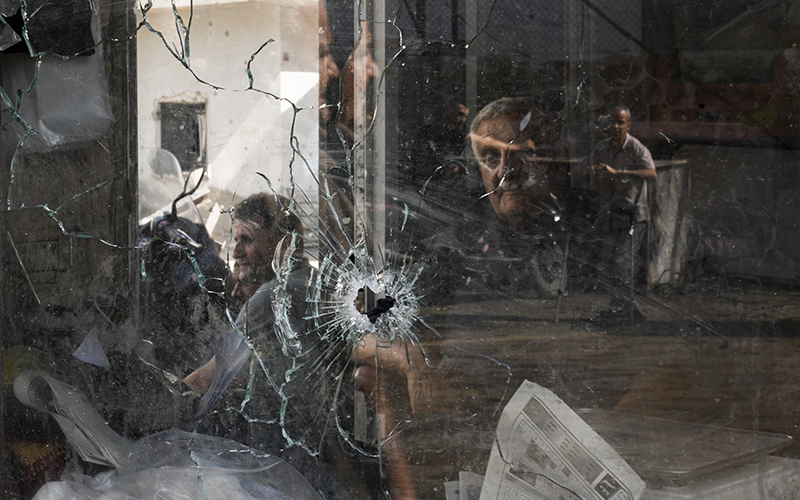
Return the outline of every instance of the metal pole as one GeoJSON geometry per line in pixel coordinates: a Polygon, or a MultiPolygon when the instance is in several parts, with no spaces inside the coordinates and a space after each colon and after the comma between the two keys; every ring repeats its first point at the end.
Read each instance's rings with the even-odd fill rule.
{"type": "Polygon", "coordinates": [[[474,116],[477,111],[477,77],[478,73],[477,50],[473,43],[478,31],[478,18],[479,0],[466,0],[465,11],[465,35],[467,46],[466,45],[465,78],[466,107],[471,110],[470,117],[474,116]]]}
{"type": "MultiPolygon", "coordinates": [[[[634,299],[634,288],[635,256],[634,252],[635,248],[635,228],[634,215],[631,215],[630,236],[630,261],[629,290],[629,295],[631,302],[631,306],[634,299]]],[[[633,323],[634,317],[634,308],[630,307],[630,319],[633,323]]]]}
{"type": "MultiPolygon", "coordinates": [[[[376,104],[372,141],[373,147],[373,161],[371,168],[373,211],[372,229],[373,257],[376,266],[381,266],[385,260],[384,251],[386,247],[385,236],[385,220],[386,190],[387,141],[386,134],[386,96],[385,89],[377,89],[380,78],[375,81],[376,90],[379,90],[379,98],[376,104]]],[[[386,69],[386,31],[385,0],[373,0],[373,21],[374,59],[381,76],[386,69]]]]}
{"type": "Polygon", "coordinates": [[[570,240],[572,234],[568,233],[566,238],[564,255],[559,283],[559,286],[557,294],[557,299],[555,317],[555,322],[558,323],[559,319],[560,304],[561,298],[564,294],[565,285],[567,274],[567,262],[569,254],[570,240]]]}

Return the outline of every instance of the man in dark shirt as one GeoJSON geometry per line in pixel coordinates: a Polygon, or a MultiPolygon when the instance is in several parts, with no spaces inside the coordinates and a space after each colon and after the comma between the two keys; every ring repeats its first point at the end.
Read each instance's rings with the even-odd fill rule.
{"type": "Polygon", "coordinates": [[[557,130],[552,119],[529,100],[522,98],[501,98],[484,107],[476,116],[470,128],[469,137],[483,186],[483,198],[487,198],[492,208],[481,206],[480,202],[473,207],[465,227],[460,231],[462,241],[467,238],[465,251],[468,256],[467,267],[491,287],[502,293],[527,295],[532,292],[545,296],[555,296],[561,283],[564,256],[559,240],[559,232],[564,222],[564,168],[551,160],[556,150],[557,130]]]}
{"type": "Polygon", "coordinates": [[[457,99],[453,98],[440,105],[430,120],[419,129],[414,140],[411,153],[411,162],[406,171],[406,181],[417,191],[425,188],[427,192],[438,186],[447,189],[452,182],[467,174],[463,161],[463,154],[466,136],[466,122],[470,111],[457,99]]]}

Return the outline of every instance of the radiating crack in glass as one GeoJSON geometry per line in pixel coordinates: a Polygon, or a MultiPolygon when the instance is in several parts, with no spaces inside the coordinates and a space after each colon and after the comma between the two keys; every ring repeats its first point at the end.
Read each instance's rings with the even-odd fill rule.
{"type": "MultiPolygon", "coordinates": [[[[352,430],[344,420],[351,409],[344,406],[349,402],[344,389],[354,356],[365,337],[373,336],[386,345],[400,343],[404,349],[420,350],[427,368],[434,367],[422,344],[426,341],[442,341],[441,335],[422,316],[420,302],[424,297],[421,277],[425,271],[425,251],[415,259],[409,258],[410,248],[381,262],[376,262],[368,249],[369,227],[357,206],[351,216],[367,236],[359,241],[347,232],[353,221],[344,221],[348,216],[340,214],[329,224],[322,222],[321,214],[310,208],[317,204],[293,184],[294,161],[297,156],[318,184],[326,208],[336,214],[335,203],[343,194],[332,192],[323,175],[320,181],[303,154],[294,130],[297,114],[303,110],[292,102],[271,92],[255,88],[250,65],[272,39],[265,41],[251,56],[244,70],[250,85],[242,89],[227,89],[208,81],[192,67],[190,56],[191,13],[187,24],[179,14],[175,1],[171,2],[179,44],[171,47],[163,33],[153,27],[147,18],[153,2],[140,5],[142,20],[139,26],[161,38],[165,47],[197,81],[216,91],[254,91],[292,106],[293,119],[289,135],[293,156],[288,168],[292,190],[291,203],[283,208],[301,218],[314,237],[304,240],[306,254],[321,257],[318,268],[300,269],[307,265],[292,257],[302,235],[288,235],[283,244],[289,248],[284,259],[277,253],[274,265],[277,278],[273,304],[276,331],[284,356],[291,364],[282,373],[269,364],[262,345],[245,331],[236,331],[249,353],[254,353],[246,396],[238,410],[251,422],[275,422],[284,427],[282,434],[288,443],[301,446],[313,455],[318,454],[329,424],[323,423],[310,440],[307,433],[299,432],[287,420],[287,413],[298,398],[291,384],[300,380],[309,394],[318,395],[321,390],[327,391],[313,423],[334,421],[337,430],[351,446],[368,455],[375,455],[380,451],[357,443],[352,437],[352,430]],[[396,303],[373,323],[356,306],[358,294],[366,290],[392,298],[396,303]],[[261,412],[256,405],[255,376],[259,371],[267,376],[270,386],[280,400],[280,411],[276,414],[261,412]],[[304,282],[307,294],[296,295],[291,277],[298,272],[309,273],[304,282]],[[338,239],[336,234],[346,234],[345,240],[338,239]]],[[[1,95],[5,108],[13,116],[3,127],[16,120],[26,131],[16,146],[19,152],[27,136],[37,131],[19,112],[21,96],[36,84],[34,77],[29,88],[18,92],[16,104],[3,91],[1,95]]],[[[366,134],[351,145],[340,132],[339,137],[346,151],[349,188],[354,192],[352,152],[373,132],[378,112],[376,103],[366,134]]],[[[381,97],[388,69],[408,50],[395,19],[387,22],[398,31],[401,43],[380,76],[375,92],[376,101],[381,97]]],[[[208,279],[187,247],[168,242],[174,248],[185,253],[193,266],[201,287],[205,289],[208,279]]],[[[398,237],[412,247],[412,226],[407,226],[410,205],[406,202],[398,237]]],[[[58,216],[63,204],[55,209],[41,206],[57,224],[65,236],[85,238],[94,236],[70,233],[58,216]]],[[[466,48],[488,28],[495,5],[493,1],[487,20],[466,48]]],[[[74,196],[72,200],[107,185],[110,179],[74,196]]],[[[14,177],[13,160],[7,203],[12,208],[11,192],[14,177]]],[[[415,45],[435,45],[447,42],[416,40],[415,45]]],[[[128,247],[99,238],[104,244],[119,248],[128,247]]],[[[228,308],[228,320],[232,326],[237,322],[228,308]]],[[[419,206],[424,195],[424,194],[409,204],[419,206]]],[[[154,239],[138,247],[145,251],[154,239]]],[[[148,279],[142,260],[142,279],[148,279]]],[[[103,37],[100,43],[111,41],[103,37]]],[[[501,362],[492,360],[505,369],[501,362]]]]}
{"type": "MultiPolygon", "coordinates": [[[[344,232],[347,224],[337,217],[335,228],[323,226],[315,222],[319,214],[304,212],[296,203],[286,208],[304,219],[315,235],[324,257],[318,270],[311,271],[308,284],[313,293],[306,298],[306,304],[293,303],[285,278],[294,271],[297,263],[290,259],[275,263],[279,284],[275,293],[276,328],[286,354],[296,360],[286,377],[289,381],[304,366],[328,369],[336,361],[345,360],[345,367],[334,373],[336,393],[341,391],[351,352],[365,336],[372,335],[387,343],[401,341],[411,348],[423,351],[426,364],[430,363],[420,342],[422,336],[439,334],[420,317],[418,282],[424,266],[408,262],[405,254],[402,263],[392,261],[378,266],[369,255],[364,241],[336,241],[333,232],[344,232]],[[396,305],[373,324],[354,306],[358,292],[364,288],[382,293],[395,299],[396,305]],[[289,319],[290,311],[311,303],[314,307],[304,315],[305,330],[299,330],[289,319]],[[328,352],[312,360],[307,360],[317,341],[328,343],[328,352]],[[316,340],[309,347],[307,338],[316,340]],[[424,335],[417,328],[425,329],[424,335]]],[[[166,48],[198,81],[217,91],[227,90],[205,80],[190,66],[190,22],[185,24],[172,1],[176,29],[180,36],[180,47],[171,47],[162,33],[151,26],[146,17],[153,3],[147,2],[141,9],[143,19],[140,25],[161,38],[166,48]]],[[[37,71],[28,88],[19,91],[14,103],[3,90],[1,95],[6,110],[13,116],[2,126],[6,129],[14,120],[24,126],[25,131],[18,143],[12,159],[6,207],[12,209],[12,190],[15,179],[15,161],[28,136],[38,132],[19,111],[23,95],[35,87],[42,54],[37,54],[37,71]]],[[[109,184],[110,179],[77,194],[53,210],[45,204],[40,206],[57,225],[64,236],[80,238],[96,238],[104,244],[116,248],[129,248],[99,237],[70,232],[59,217],[59,212],[67,203],[109,184]]],[[[247,397],[241,408],[251,421],[276,421],[282,424],[290,400],[282,385],[271,379],[272,387],[282,399],[281,415],[273,419],[244,410],[253,390],[252,373],[247,397]]],[[[246,71],[250,85],[244,91],[255,91],[291,104],[294,116],[301,111],[295,104],[270,92],[254,88],[250,64],[271,39],[261,45],[248,61],[246,71]]],[[[365,453],[375,454],[350,439],[350,432],[340,420],[339,395],[334,393],[331,410],[335,415],[337,428],[354,447],[365,453]]],[[[189,258],[201,287],[206,288],[207,278],[187,247],[165,242],[189,258]]],[[[305,168],[311,168],[299,151],[293,120],[290,135],[293,152],[302,158],[305,168]]],[[[376,88],[376,98],[380,97],[386,78],[385,69],[376,88]]],[[[310,453],[317,454],[321,443],[302,444],[310,453]]],[[[401,48],[391,57],[389,65],[399,58],[407,47],[401,43],[401,48]]],[[[326,192],[324,202],[332,205],[336,193],[326,192]]],[[[351,146],[340,136],[350,153],[360,145],[363,138],[351,146]]],[[[260,369],[269,376],[270,368],[259,358],[260,369]]],[[[366,227],[361,212],[354,214],[361,227],[366,227]]],[[[289,442],[298,442],[287,431],[283,434],[289,442]]],[[[259,346],[253,343],[248,346],[254,353],[259,353],[259,346]]],[[[151,240],[139,247],[144,251],[156,240],[151,240]]],[[[375,121],[374,117],[365,135],[371,134],[375,121]]],[[[442,42],[415,41],[420,44],[437,44],[442,42]]],[[[352,160],[348,153],[348,168],[352,172],[352,160]]],[[[147,279],[142,259],[142,279],[147,279]]],[[[98,44],[113,41],[104,37],[98,44]]],[[[311,207],[315,204],[306,198],[305,203],[311,207]]],[[[405,224],[400,230],[401,235],[406,231],[405,224]]],[[[392,21],[393,26],[402,34],[396,23],[392,21]]],[[[378,116],[376,106],[372,116],[378,116]]],[[[288,170],[294,174],[291,163],[288,170]]]]}
{"type": "MultiPolygon", "coordinates": [[[[339,214],[327,223],[319,211],[309,208],[319,204],[293,185],[297,158],[319,186],[325,210],[336,214],[342,194],[331,191],[326,174],[317,175],[302,150],[293,119],[288,135],[293,154],[288,167],[291,186],[291,201],[284,209],[302,219],[312,236],[287,235],[282,244],[287,253],[275,254],[276,286],[273,293],[272,312],[282,357],[290,366],[272,365],[271,353],[264,351],[271,345],[239,328],[233,341],[242,341],[245,348],[241,363],[250,365],[246,396],[240,406],[223,409],[240,413],[249,422],[268,422],[281,427],[284,440],[317,456],[331,426],[352,446],[367,455],[379,455],[380,447],[369,447],[352,439],[352,425],[346,420],[351,410],[347,392],[348,374],[355,364],[360,343],[365,337],[374,337],[387,346],[393,344],[421,352],[427,368],[436,367],[425,346],[430,340],[440,341],[438,332],[422,314],[427,274],[433,267],[426,262],[431,248],[412,249],[418,242],[414,235],[422,205],[428,202],[429,177],[416,199],[404,198],[400,227],[389,227],[392,237],[403,241],[406,248],[386,250],[390,257],[374,256],[370,248],[370,217],[356,205],[354,214],[339,214]],[[357,305],[360,293],[390,296],[396,303],[372,322],[357,305]],[[266,411],[259,405],[269,397],[258,391],[256,377],[265,374],[272,394],[277,396],[278,412],[266,411]],[[315,431],[305,432],[292,418],[295,410],[318,409],[313,418],[300,421],[318,426],[315,431]],[[305,254],[320,262],[312,266],[293,256],[302,239],[305,254]],[[310,396],[325,395],[319,403],[308,403],[294,386],[301,385],[310,396]],[[366,238],[357,240],[350,230],[353,224],[359,225],[366,238]],[[292,277],[303,276],[300,284],[292,277]]],[[[170,44],[165,36],[146,20],[153,3],[149,1],[140,6],[143,19],[138,27],[160,37],[165,47],[197,81],[219,92],[257,92],[290,105],[294,119],[304,108],[272,92],[256,88],[250,66],[273,40],[264,40],[243,69],[250,85],[237,90],[217,85],[191,64],[190,52],[193,4],[186,23],[175,2],[171,2],[178,44],[170,44]]],[[[0,126],[4,133],[11,127],[22,127],[10,161],[5,210],[18,209],[12,193],[18,178],[18,162],[29,138],[39,134],[35,122],[19,110],[27,94],[35,87],[43,58],[56,56],[41,51],[36,55],[35,74],[27,88],[18,90],[14,100],[0,88],[3,110],[11,116],[0,126]]],[[[60,204],[39,204],[34,207],[42,210],[57,226],[61,234],[71,238],[91,238],[117,249],[147,251],[158,239],[132,246],[95,234],[73,231],[63,217],[63,209],[75,200],[107,187],[126,173],[116,171],[110,179],[96,183],[60,204]]],[[[376,86],[375,100],[381,99],[389,67],[413,47],[448,43],[436,40],[405,40],[396,16],[386,22],[398,31],[400,48],[391,57],[376,86]]],[[[355,192],[353,150],[365,146],[366,138],[374,132],[379,109],[376,103],[365,134],[352,142],[337,130],[344,151],[350,191],[355,192]]],[[[163,241],[188,260],[202,289],[215,294],[210,284],[221,278],[207,276],[189,246],[163,241]]],[[[580,112],[579,107],[592,99],[588,76],[584,71],[563,121],[567,121],[580,112]]],[[[491,3],[489,18],[463,47],[470,48],[479,36],[487,34],[497,1],[491,3]]],[[[707,331],[725,338],[724,333],[693,316],[690,320],[707,331]]],[[[581,72],[584,61],[584,39],[581,31],[579,60],[581,72]]],[[[759,258],[762,263],[775,240],[774,225],[770,245],[759,258]]],[[[235,327],[237,317],[227,308],[227,321],[235,327]]],[[[96,45],[120,41],[103,36],[96,45]]],[[[141,263],[143,281],[153,278],[145,273],[144,258],[141,263]]],[[[677,318],[686,313],[668,310],[677,318]]],[[[713,39],[726,25],[705,40],[713,39]]],[[[434,175],[442,174],[443,166],[439,166],[434,175]]],[[[398,437],[390,432],[387,441],[398,437]]],[[[75,56],[57,56],[68,60],[75,56]]]]}
{"type": "MultiPolygon", "coordinates": [[[[319,213],[306,211],[301,207],[310,205],[291,201],[284,209],[307,223],[315,237],[306,239],[295,233],[285,236],[273,264],[276,280],[271,307],[275,320],[275,333],[236,328],[241,342],[234,347],[233,361],[226,367],[218,360],[217,369],[231,370],[214,376],[228,381],[246,361],[246,354],[253,352],[246,396],[240,407],[226,409],[241,412],[249,422],[278,423],[283,429],[282,434],[289,446],[299,446],[315,456],[320,453],[332,421],[341,437],[356,450],[369,456],[380,456],[380,446],[374,448],[356,442],[349,420],[352,411],[350,398],[345,385],[356,360],[365,337],[374,337],[384,350],[393,345],[402,347],[399,356],[407,358],[409,349],[420,351],[424,365],[413,369],[435,369],[423,345],[424,341],[446,341],[425,319],[420,310],[420,278],[424,264],[392,259],[381,265],[374,262],[364,240],[344,244],[334,237],[343,229],[342,219],[333,220],[334,227],[323,225],[319,213]],[[394,304],[373,323],[356,305],[360,294],[367,289],[394,299],[394,304]],[[280,399],[280,411],[271,414],[260,410],[255,395],[257,390],[256,379],[263,372],[268,384],[280,399]],[[304,246],[308,255],[324,255],[317,269],[296,256],[304,246]],[[281,354],[275,354],[275,344],[260,335],[277,335],[281,354]],[[305,415],[299,428],[295,426],[298,415],[305,415]]],[[[206,396],[209,407],[226,387],[224,382],[212,388],[206,396]]],[[[510,368],[501,362],[479,354],[508,372],[510,378],[510,368]]],[[[323,201],[332,205],[336,195],[328,192],[323,201]]],[[[390,360],[385,364],[391,370],[398,361],[390,360]]],[[[379,366],[378,353],[369,352],[379,366]]],[[[385,438],[387,442],[397,438],[390,434],[385,438]]],[[[407,230],[404,224],[400,229],[401,235],[407,230]]],[[[298,188],[297,193],[304,197],[304,192],[298,188]]]]}
{"type": "MultiPolygon", "coordinates": [[[[66,54],[44,49],[35,50],[29,35],[29,24],[40,12],[46,6],[43,5],[33,12],[28,12],[26,0],[20,0],[23,23],[21,38],[12,31],[5,20],[5,16],[13,14],[13,12],[3,13],[2,23],[14,36],[13,40],[9,42],[9,47],[15,42],[23,41],[29,50],[31,57],[36,59],[34,72],[27,88],[18,89],[16,99],[12,102],[5,90],[0,87],[0,100],[2,104],[0,111],[9,113],[11,117],[0,125],[0,130],[8,130],[12,123],[17,122],[22,125],[24,131],[16,144],[14,152],[10,160],[5,209],[10,210],[15,209],[12,197],[12,191],[16,180],[18,157],[27,139],[32,135],[40,135],[40,131],[21,113],[21,106],[24,94],[29,94],[37,84],[42,63],[45,57],[57,58],[63,61],[69,61],[92,52],[106,43],[116,43],[124,41],[130,41],[136,35],[131,35],[128,39],[122,40],[101,34],[96,42],[91,46],[66,54]]],[[[90,2],[86,3],[95,16],[99,8],[90,2]]]]}
{"type": "Polygon", "coordinates": [[[35,85],[38,75],[40,63],[40,58],[37,62],[35,72],[30,84],[27,88],[18,90],[17,95],[16,102],[12,102],[4,89],[0,87],[0,96],[4,107],[1,111],[5,111],[11,113],[11,118],[0,126],[0,130],[6,130],[12,122],[17,121],[24,127],[25,131],[17,143],[9,167],[9,183],[7,189],[6,202],[5,206],[7,211],[12,209],[12,190],[15,182],[17,157],[27,137],[32,134],[36,133],[35,129],[28,122],[20,113],[20,104],[23,93],[29,93],[35,85]]]}
{"type": "MultiPolygon", "coordinates": [[[[15,122],[24,126],[24,132],[17,142],[10,164],[6,200],[6,210],[14,209],[12,194],[16,179],[16,167],[18,159],[27,138],[32,135],[39,135],[38,131],[21,112],[21,106],[24,95],[30,93],[36,86],[43,57],[56,57],[63,60],[71,60],[106,43],[134,40],[135,33],[125,40],[116,39],[103,35],[93,47],[72,55],[61,55],[46,51],[39,51],[33,56],[36,57],[35,71],[28,87],[17,91],[16,100],[12,100],[3,88],[0,88],[0,99],[3,105],[3,110],[11,115],[0,127],[3,131],[15,122]]],[[[180,39],[180,47],[171,46],[162,32],[154,28],[147,19],[147,14],[154,4],[148,0],[144,5],[140,4],[142,19],[136,31],[145,28],[160,38],[171,55],[183,65],[197,81],[217,91],[229,90],[206,81],[193,70],[190,63],[190,36],[193,2],[190,2],[190,11],[189,22],[185,23],[174,1],[171,2],[175,27],[180,39]]],[[[56,209],[52,209],[45,204],[40,206],[57,225],[64,236],[70,237],[96,239],[106,245],[115,248],[132,250],[136,248],[144,250],[153,243],[159,241],[158,237],[147,240],[135,246],[116,243],[88,234],[80,234],[69,231],[62,220],[58,217],[58,212],[69,202],[110,183],[110,179],[74,196],[56,209]]],[[[244,71],[248,77],[250,85],[244,89],[229,89],[233,92],[253,91],[286,103],[292,107],[293,118],[289,133],[293,155],[290,165],[290,171],[295,156],[301,155],[297,138],[294,134],[297,113],[301,111],[294,103],[271,92],[259,89],[254,87],[250,65],[262,49],[274,40],[270,39],[265,42],[251,56],[244,71]]],[[[211,294],[220,293],[205,287],[208,281],[220,281],[218,277],[208,276],[194,258],[192,248],[169,241],[163,242],[184,255],[194,268],[200,286],[211,294]]],[[[143,280],[147,278],[145,267],[145,256],[140,265],[143,280]]],[[[23,38],[30,47],[27,28],[23,28],[23,38]]],[[[114,178],[122,177],[125,172],[120,172],[114,178]]],[[[26,27],[29,17],[24,17],[26,27]]]]}
{"type": "MultiPolygon", "coordinates": [[[[406,359],[387,363],[408,363],[410,350],[420,352],[423,365],[414,369],[435,369],[434,365],[424,347],[423,342],[447,342],[425,319],[420,310],[424,287],[420,282],[429,248],[412,258],[411,224],[407,226],[409,211],[406,203],[401,227],[392,229],[392,234],[410,247],[376,263],[369,250],[370,226],[360,208],[354,204],[352,213],[341,213],[338,204],[346,194],[332,190],[326,171],[317,175],[302,155],[303,165],[318,184],[320,195],[320,212],[313,208],[316,204],[302,189],[294,185],[293,165],[289,165],[292,197],[282,209],[300,218],[312,237],[289,233],[282,241],[273,263],[276,279],[271,305],[275,323],[275,333],[240,328],[230,313],[228,318],[235,324],[237,336],[229,341],[229,356],[218,358],[215,382],[205,397],[203,408],[210,407],[226,388],[237,371],[247,363],[247,354],[253,353],[245,396],[240,407],[227,406],[224,411],[239,411],[249,422],[278,423],[288,446],[300,446],[314,457],[320,453],[331,427],[354,449],[369,456],[380,456],[380,444],[376,447],[357,442],[353,437],[351,397],[346,385],[365,338],[375,338],[380,350],[400,346],[397,357],[406,359]],[[357,306],[360,294],[372,293],[392,299],[392,306],[373,322],[357,306]],[[279,399],[279,408],[265,412],[259,405],[257,379],[264,375],[267,384],[279,399]],[[317,267],[296,256],[301,247],[310,259],[320,259],[317,267]],[[272,335],[277,335],[281,354],[276,355],[272,335]],[[322,211],[336,215],[327,220],[322,211]],[[360,230],[352,232],[354,223],[360,230]]],[[[378,113],[376,104],[365,134],[351,143],[338,127],[336,131],[344,149],[349,193],[355,193],[353,153],[373,131],[378,113]]],[[[382,71],[375,93],[376,100],[380,98],[385,82],[387,68],[382,71]]],[[[509,366],[490,357],[477,354],[495,364],[510,375],[509,366]]],[[[389,60],[389,66],[403,54],[407,47],[403,44],[389,60]]],[[[378,366],[380,352],[368,352],[378,366]]],[[[273,185],[265,175],[259,173],[274,193],[273,185]]],[[[395,434],[385,437],[387,442],[396,439],[395,434]]],[[[414,203],[420,203],[421,196],[416,194],[414,203]]],[[[434,41],[419,44],[441,44],[434,41]]]]}

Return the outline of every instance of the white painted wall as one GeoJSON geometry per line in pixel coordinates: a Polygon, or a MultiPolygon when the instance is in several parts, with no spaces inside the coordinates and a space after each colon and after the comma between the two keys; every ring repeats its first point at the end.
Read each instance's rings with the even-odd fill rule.
{"type": "MultiPolygon", "coordinates": [[[[260,172],[268,176],[278,193],[287,194],[289,187],[289,164],[291,157],[289,130],[294,113],[290,105],[248,88],[247,63],[264,42],[274,39],[256,55],[251,64],[254,88],[289,99],[304,110],[298,112],[295,132],[302,151],[315,173],[318,159],[318,9],[316,0],[261,0],[245,2],[194,2],[190,31],[190,67],[204,83],[200,83],[168,50],[161,38],[144,28],[137,33],[139,158],[145,161],[160,144],[159,101],[206,102],[208,178],[207,186],[225,209],[247,196],[270,188],[255,172],[260,172]]],[[[156,0],[146,16],[152,27],[163,32],[170,46],[177,45],[174,15],[169,0],[156,0]]],[[[318,193],[303,162],[298,159],[294,165],[295,180],[315,201],[318,193]]],[[[147,167],[140,165],[140,191],[148,189],[147,167]]],[[[189,22],[188,4],[179,8],[180,15],[189,22]]]]}

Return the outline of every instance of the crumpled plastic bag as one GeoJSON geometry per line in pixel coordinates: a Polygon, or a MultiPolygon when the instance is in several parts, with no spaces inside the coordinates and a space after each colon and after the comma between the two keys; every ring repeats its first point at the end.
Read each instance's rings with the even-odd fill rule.
{"type": "Polygon", "coordinates": [[[93,477],[77,473],[66,473],[62,480],[48,483],[38,491],[33,500],[269,500],[275,499],[322,500],[318,494],[301,474],[283,460],[270,455],[264,456],[245,446],[226,439],[174,430],[151,435],[136,442],[124,463],[116,470],[93,477]]]}

